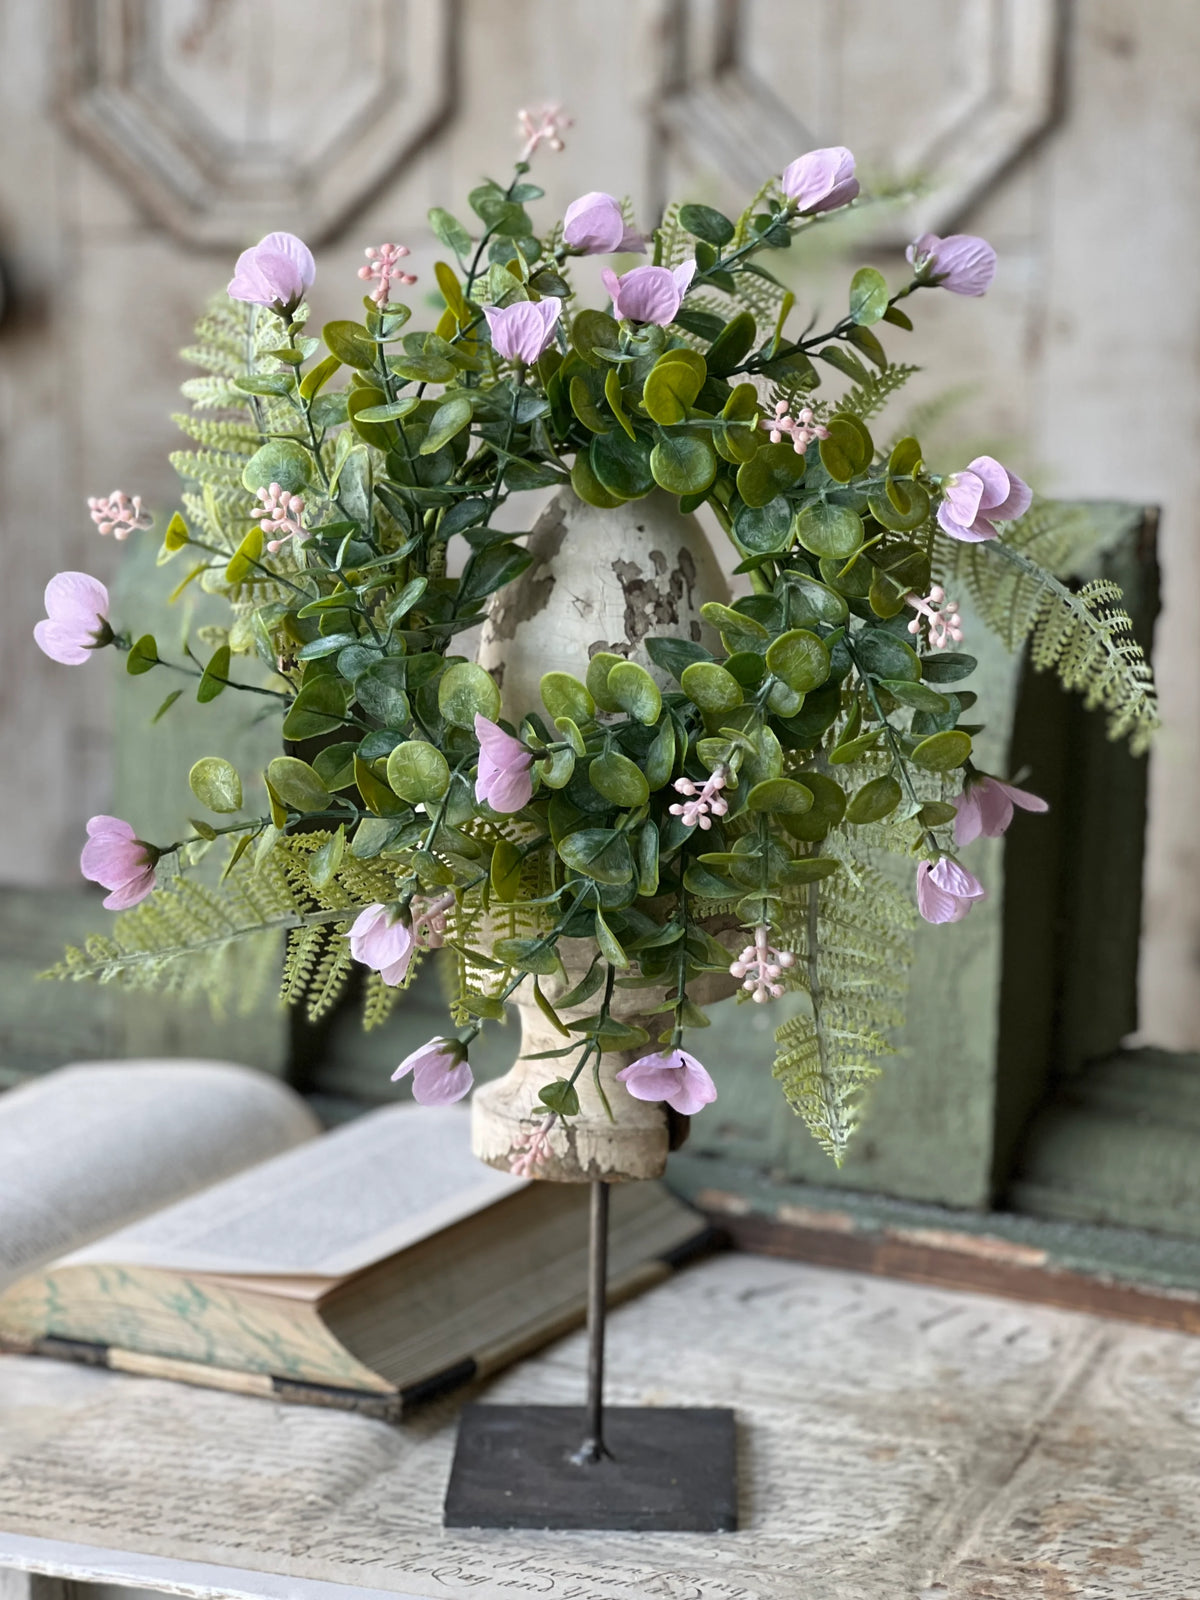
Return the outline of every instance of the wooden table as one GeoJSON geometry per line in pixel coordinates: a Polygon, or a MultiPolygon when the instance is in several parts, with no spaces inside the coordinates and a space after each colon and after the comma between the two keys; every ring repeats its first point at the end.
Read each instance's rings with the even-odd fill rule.
{"type": "MultiPolygon", "coordinates": [[[[633,1403],[731,1404],[739,1413],[742,1532],[731,1535],[445,1533],[438,1524],[461,1396],[434,1405],[403,1426],[35,1360],[0,1359],[0,1566],[187,1595],[346,1600],[352,1594],[509,1600],[524,1594],[571,1600],[1195,1600],[1200,1582],[1200,1340],[1173,1332],[749,1255],[726,1255],[697,1265],[611,1317],[611,1400],[633,1403]]],[[[575,1401],[581,1392],[582,1335],[574,1335],[487,1385],[486,1399],[575,1401]]],[[[2,1599],[56,1600],[77,1590],[1,1573],[2,1599]]]]}

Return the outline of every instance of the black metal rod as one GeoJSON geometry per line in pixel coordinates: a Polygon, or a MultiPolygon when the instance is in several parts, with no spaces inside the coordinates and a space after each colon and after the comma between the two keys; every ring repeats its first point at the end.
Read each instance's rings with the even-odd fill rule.
{"type": "Polygon", "coordinates": [[[591,1183],[589,1230],[589,1270],[587,1316],[588,1350],[588,1393],[585,1437],[573,1460],[578,1464],[596,1463],[608,1454],[604,1441],[603,1393],[606,1314],[609,1198],[609,1185],[600,1179],[591,1183]]]}

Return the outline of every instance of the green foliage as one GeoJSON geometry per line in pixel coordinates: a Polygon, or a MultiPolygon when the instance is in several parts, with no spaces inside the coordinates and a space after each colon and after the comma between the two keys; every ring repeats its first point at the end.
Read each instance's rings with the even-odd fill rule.
{"type": "MultiPolygon", "coordinates": [[[[884,348],[912,325],[885,276],[868,266],[853,275],[845,313],[806,326],[771,260],[826,216],[798,217],[770,179],[736,220],[700,203],[670,208],[654,240],[654,261],[672,268],[694,257],[696,276],[671,326],[631,323],[575,302],[559,224],[538,236],[529,206],[543,195],[519,166],[511,185],[484,180],[469,195],[472,231],[439,207],[430,224],[453,261],[433,268],[442,306],[434,328],[414,328],[409,307],[366,300],[311,338],[304,306],[284,315],[222,301],[200,319],[185,391],[182,510],[167,523],[161,559],[189,553],[176,597],[192,585],[229,603],[228,625],[186,628],[182,660],[135,629],[114,638],[129,673],[178,668],[201,704],[226,691],[251,693],[285,746],[266,766],[267,816],[246,815],[255,793],[219,754],[191,767],[192,793],[227,825],[194,819],[186,842],[159,852],[160,889],[60,967],[61,975],[185,988],[243,982],[242,942],[282,960],[282,995],[317,1019],[340,1001],[354,967],[346,932],[366,905],[409,919],[421,958],[431,927],[445,940],[452,1015],[468,1042],[522,984],[562,971],[561,939],[595,953],[566,1010],[595,996],[595,1014],[566,1028],[541,990],[537,1004],[579,1060],[540,1097],[557,1116],[576,1115],[575,1076],[594,1054],[648,1040],[611,1016],[614,982],[651,989],[670,1040],[703,1019],[687,988],[701,974],[728,971],[730,954],[714,935],[736,921],[798,951],[789,981],[809,995],[809,1012],[780,1029],[779,1079],[819,1139],[839,1161],[898,1011],[910,901],[861,860],[863,850],[942,854],[972,742],[971,656],[939,656],[907,602],[931,588],[933,562],[975,592],[991,622],[1099,704],[1139,748],[1154,722],[1150,680],[1113,585],[1098,581],[1075,593],[1060,580],[1087,539],[1037,508],[993,546],[950,546],[933,524],[944,481],[927,471],[917,437],[880,450],[867,425],[914,372],[884,348]],[[654,674],[632,659],[634,637],[541,679],[540,705],[503,708],[499,681],[463,655],[462,637],[532,561],[507,500],[569,481],[584,502],[606,511],[663,489],[688,513],[704,506],[732,538],[747,591],[729,604],[697,598],[708,634],[644,641],[654,674]],[[552,297],[562,302],[552,341],[532,363],[509,360],[486,312],[552,297]],[[478,715],[504,728],[489,756],[529,798],[504,815],[478,800],[478,715]],[[222,856],[219,885],[202,875],[222,856]]],[[[379,1025],[401,993],[372,973],[365,979],[365,1024],[379,1025]]]]}
{"type": "Polygon", "coordinates": [[[777,1055],[773,1071],[787,1098],[817,1140],[839,1166],[860,1119],[866,1087],[880,1074],[879,1061],[895,1051],[886,1035],[902,1023],[914,914],[907,899],[876,869],[855,860],[853,869],[805,886],[795,902],[785,903],[782,930],[797,958],[788,980],[808,997],[809,1009],[783,1023],[776,1031],[777,1055]]]}
{"type": "Polygon", "coordinates": [[[1005,527],[1003,540],[971,545],[939,536],[936,547],[946,582],[965,585],[988,625],[1014,650],[1028,639],[1031,659],[1037,670],[1053,669],[1067,688],[1082,693],[1089,708],[1102,707],[1107,711],[1110,739],[1128,738],[1134,754],[1144,752],[1160,724],[1151,670],[1134,632],[1117,584],[1097,578],[1074,590],[1062,578],[1097,539],[1097,530],[1087,507],[1040,501],[1022,519],[1005,527]]]}
{"type": "Polygon", "coordinates": [[[843,395],[838,402],[839,411],[856,417],[865,422],[880,414],[890,399],[903,388],[920,368],[902,363],[890,363],[884,368],[869,372],[843,395]]]}

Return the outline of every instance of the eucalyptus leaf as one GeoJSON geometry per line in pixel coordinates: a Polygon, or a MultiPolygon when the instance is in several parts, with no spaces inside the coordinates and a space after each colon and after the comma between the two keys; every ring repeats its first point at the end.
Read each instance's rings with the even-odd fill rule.
{"type": "Polygon", "coordinates": [[[875,268],[863,267],[856,271],[851,281],[849,306],[851,316],[855,323],[866,326],[877,322],[883,318],[888,308],[888,290],[886,280],[875,268]]]}
{"type": "Polygon", "coordinates": [[[662,700],[658,686],[648,672],[636,662],[620,661],[609,670],[607,685],[609,694],[619,707],[645,725],[652,726],[657,722],[661,712],[662,700]]]}
{"type": "Polygon", "coordinates": [[[684,669],[680,681],[682,689],[698,708],[707,714],[714,715],[731,710],[743,702],[743,691],[736,679],[722,666],[714,662],[695,662],[684,669]]]}
{"type": "Polygon", "coordinates": [[[646,377],[642,397],[643,406],[650,419],[664,427],[685,421],[706,379],[707,367],[703,357],[690,349],[672,349],[662,355],[646,377]]]}
{"type": "Polygon", "coordinates": [[[450,767],[441,750],[426,741],[410,740],[394,746],[387,759],[386,774],[388,783],[397,796],[413,804],[432,804],[442,799],[450,786],[450,767]]]}
{"type": "Polygon", "coordinates": [[[901,679],[879,679],[880,685],[902,704],[920,711],[943,715],[951,709],[951,702],[944,696],[920,682],[913,682],[901,679]]]}
{"type": "Polygon", "coordinates": [[[778,815],[804,815],[813,808],[814,796],[812,790],[801,782],[782,777],[763,781],[753,786],[746,798],[747,808],[752,811],[760,811],[778,815]]]}
{"type": "Polygon", "coordinates": [[[737,473],[737,487],[740,497],[747,506],[758,508],[766,505],[778,495],[784,494],[798,483],[805,474],[806,464],[804,455],[797,453],[790,444],[782,441],[776,444],[767,443],[761,446],[753,457],[740,466],[737,473]]]}
{"type": "Polygon", "coordinates": [[[724,214],[709,206],[700,204],[686,204],[679,208],[678,217],[680,226],[700,239],[717,247],[722,247],[733,239],[735,231],[734,224],[724,214]]]}
{"type": "Polygon", "coordinates": [[[966,653],[934,653],[922,659],[923,676],[928,682],[947,683],[958,681],[969,676],[977,667],[977,659],[966,653]]]}
{"type": "Polygon", "coordinates": [[[588,779],[596,791],[615,805],[628,809],[633,809],[647,802],[650,791],[646,777],[637,764],[617,751],[610,751],[592,760],[588,768],[588,779]]]}
{"type": "Polygon", "coordinates": [[[842,821],[847,807],[847,797],[843,788],[834,780],[825,774],[813,771],[804,771],[800,776],[800,780],[813,796],[813,803],[808,812],[783,814],[779,820],[790,835],[807,842],[820,842],[830,830],[842,821]]]}
{"type": "Polygon", "coordinates": [[[807,630],[797,629],[783,634],[772,642],[766,653],[766,665],[793,690],[802,693],[819,688],[828,680],[830,673],[830,654],[824,642],[815,634],[807,630]]]}
{"type": "Polygon", "coordinates": [[[210,756],[199,759],[190,769],[188,780],[190,788],[197,799],[210,810],[219,814],[229,814],[237,812],[243,804],[243,789],[239,774],[231,763],[221,757],[210,756]]]}
{"type": "Polygon", "coordinates": [[[346,365],[359,370],[370,370],[375,366],[379,347],[362,324],[343,320],[326,323],[321,334],[330,352],[346,365]]]}
{"type": "Polygon", "coordinates": [[[465,395],[456,395],[445,399],[431,418],[425,439],[421,443],[419,453],[423,456],[430,455],[442,448],[470,424],[473,415],[471,402],[465,395]]]}
{"type": "Polygon", "coordinates": [[[309,483],[312,467],[312,457],[304,447],[293,439],[270,439],[256,451],[243,468],[242,479],[244,487],[252,492],[276,483],[289,494],[301,491],[309,483]]]}
{"type": "Polygon", "coordinates": [[[896,809],[902,797],[902,791],[899,782],[889,773],[869,781],[860,788],[849,801],[845,814],[847,821],[859,825],[880,821],[896,809]]]}
{"type": "Polygon", "coordinates": [[[229,644],[223,644],[216,649],[206,666],[197,687],[196,698],[199,703],[208,703],[221,694],[227,685],[231,659],[231,650],[229,644]]]}
{"type": "Polygon", "coordinates": [[[441,677],[438,688],[438,708],[444,719],[457,727],[473,730],[475,715],[480,714],[493,723],[498,720],[501,710],[501,695],[496,683],[489,673],[475,663],[461,662],[451,665],[441,677]]]}
{"type": "Polygon", "coordinates": [[[594,921],[596,942],[603,956],[611,965],[620,969],[628,969],[630,962],[620,942],[598,908],[594,914],[594,921]]]}
{"type": "Polygon", "coordinates": [[[609,651],[597,651],[589,661],[586,677],[586,686],[596,706],[602,711],[614,713],[621,709],[617,701],[608,689],[608,678],[612,669],[623,662],[625,658],[609,651]]]}
{"type": "Polygon", "coordinates": [[[126,657],[125,668],[128,675],[142,675],[154,668],[159,662],[156,640],[152,634],[148,633],[138,638],[130,648],[126,657]]]}
{"type": "Polygon", "coordinates": [[[785,496],[779,495],[762,507],[741,506],[734,517],[734,534],[740,546],[752,555],[767,556],[782,553],[791,546],[793,539],[793,517],[792,508],[785,496]]]}
{"type": "Polygon", "coordinates": [[[317,677],[304,682],[283,723],[282,732],[285,739],[300,740],[331,732],[345,723],[351,685],[335,677],[317,677]]]}
{"type": "Polygon", "coordinates": [[[912,759],[916,764],[931,770],[945,772],[961,766],[971,754],[972,742],[969,734],[957,729],[940,732],[921,741],[912,752],[912,759]]]}
{"type": "Polygon", "coordinates": [[[272,790],[287,807],[302,813],[322,811],[327,808],[331,793],[313,767],[296,757],[281,756],[275,758],[268,764],[266,776],[272,790]]]}
{"type": "Polygon", "coordinates": [[[646,652],[654,665],[667,672],[678,681],[684,669],[694,662],[712,661],[712,653],[695,641],[679,638],[649,636],[644,641],[646,652]]]}
{"type": "Polygon", "coordinates": [[[463,226],[451,213],[440,207],[434,206],[428,213],[429,225],[435,236],[443,245],[461,259],[465,260],[470,254],[472,247],[471,236],[463,226]]]}
{"type": "Polygon", "coordinates": [[[540,683],[540,693],[544,706],[552,719],[568,718],[577,726],[593,719],[595,711],[595,701],[586,686],[570,674],[556,671],[544,674],[540,683]]]}
{"type": "Polygon", "coordinates": [[[626,883],[635,875],[628,837],[612,829],[582,829],[563,838],[557,846],[559,856],[568,866],[599,883],[617,885],[626,883]]]}
{"type": "Polygon", "coordinates": [[[651,466],[651,441],[640,434],[630,438],[624,430],[614,429],[603,434],[598,433],[592,438],[589,453],[589,462],[596,479],[606,490],[624,500],[639,498],[649,493],[655,482],[651,466]]]}
{"type": "Polygon", "coordinates": [[[654,446],[650,458],[651,469],[656,483],[669,492],[678,495],[699,494],[708,489],[716,475],[718,459],[712,445],[704,439],[676,434],[663,434],[654,446]]]}
{"type": "Polygon", "coordinates": [[[723,377],[735,370],[741,364],[753,345],[756,335],[756,324],[754,316],[749,311],[743,311],[734,316],[712,343],[705,356],[708,371],[711,375],[723,377]]]}

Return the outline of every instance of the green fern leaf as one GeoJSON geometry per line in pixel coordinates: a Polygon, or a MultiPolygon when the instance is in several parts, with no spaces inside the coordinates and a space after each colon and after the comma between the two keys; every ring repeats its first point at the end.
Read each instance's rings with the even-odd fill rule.
{"type": "Polygon", "coordinates": [[[879,1059],[895,1052],[886,1032],[902,1023],[914,917],[907,897],[881,873],[859,861],[847,861],[840,873],[806,887],[796,903],[786,906],[780,931],[798,958],[788,977],[808,998],[807,1009],[782,1024],[776,1032],[777,1055],[773,1071],[788,1099],[820,1144],[840,1167],[861,1114],[865,1090],[880,1074],[879,1059]]]}
{"type": "Polygon", "coordinates": [[[866,422],[881,412],[891,397],[906,385],[910,378],[920,370],[917,366],[901,363],[893,363],[884,368],[870,371],[867,382],[855,386],[838,400],[835,408],[837,412],[853,414],[866,422]]]}
{"type": "Polygon", "coordinates": [[[220,375],[213,374],[186,379],[180,386],[181,392],[191,403],[195,410],[231,409],[235,407],[249,408],[250,397],[235,386],[229,378],[220,375]]]}
{"type": "Polygon", "coordinates": [[[1036,670],[1054,669],[1066,688],[1083,693],[1088,708],[1103,707],[1109,714],[1109,738],[1128,738],[1134,754],[1145,752],[1160,724],[1152,672],[1135,634],[1118,585],[1100,578],[1073,590],[1058,574],[1067,572],[1096,541],[1097,530],[1085,506],[1039,502],[1026,516],[1007,526],[1001,539],[970,545],[938,534],[934,557],[943,584],[966,586],[985,621],[1013,651],[1029,639],[1031,660],[1036,670]]]}
{"type": "Polygon", "coordinates": [[[171,417],[181,431],[209,450],[236,454],[244,458],[254,453],[263,441],[256,425],[243,421],[176,413],[171,417]]]}

